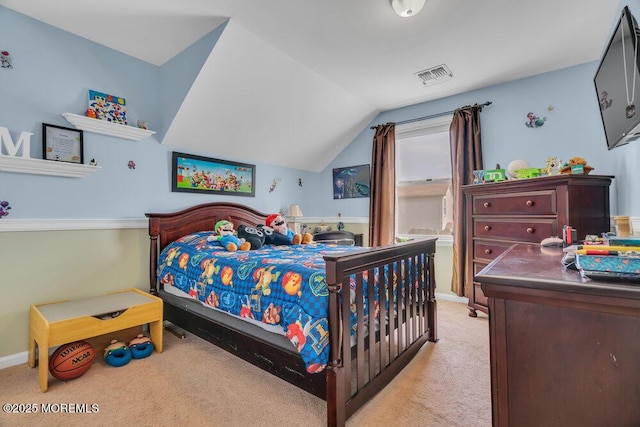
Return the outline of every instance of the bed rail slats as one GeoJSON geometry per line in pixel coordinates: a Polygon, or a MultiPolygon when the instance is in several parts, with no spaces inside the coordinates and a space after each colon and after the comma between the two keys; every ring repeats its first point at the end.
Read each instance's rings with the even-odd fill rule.
{"type": "Polygon", "coordinates": [[[343,425],[347,418],[387,384],[403,369],[427,340],[435,342],[435,286],[433,257],[435,252],[435,239],[407,243],[400,252],[398,246],[388,248],[388,257],[384,257],[386,248],[379,248],[374,251],[326,257],[329,298],[329,324],[331,341],[330,358],[327,375],[327,415],[328,425],[343,425]],[[350,336],[352,308],[357,315],[355,340],[350,336]],[[343,395],[345,400],[334,400],[332,393],[343,395]],[[377,278],[377,293],[372,283],[377,278]],[[331,384],[342,384],[337,390],[331,384]],[[343,406],[331,402],[346,402],[343,406]],[[356,287],[352,293],[351,284],[356,287]]]}

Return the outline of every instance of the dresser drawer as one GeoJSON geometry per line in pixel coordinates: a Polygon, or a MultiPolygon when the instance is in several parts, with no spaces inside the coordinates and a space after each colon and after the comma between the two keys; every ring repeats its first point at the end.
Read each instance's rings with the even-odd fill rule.
{"type": "Polygon", "coordinates": [[[500,194],[476,195],[473,199],[473,215],[503,215],[507,214],[524,215],[554,215],[557,213],[556,194],[555,190],[500,194]]]}
{"type": "Polygon", "coordinates": [[[473,219],[473,233],[476,237],[492,239],[502,239],[524,242],[538,242],[547,237],[558,235],[557,230],[557,222],[555,218],[546,219],[534,218],[505,218],[473,219]]]}
{"type": "Polygon", "coordinates": [[[507,249],[515,243],[511,242],[504,242],[482,241],[474,241],[474,259],[481,259],[489,261],[493,260],[501,254],[507,249]]]}

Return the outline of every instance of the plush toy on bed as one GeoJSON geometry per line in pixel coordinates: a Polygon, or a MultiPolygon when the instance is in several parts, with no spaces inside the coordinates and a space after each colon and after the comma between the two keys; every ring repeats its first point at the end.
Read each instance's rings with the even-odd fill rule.
{"type": "Polygon", "coordinates": [[[261,224],[256,227],[264,236],[264,245],[277,245],[275,246],[284,245],[290,245],[292,244],[288,237],[275,231],[274,229],[263,224],[261,224]]]}
{"type": "Polygon", "coordinates": [[[305,232],[304,235],[299,234],[288,228],[284,217],[279,214],[271,214],[266,218],[265,223],[266,226],[272,228],[276,233],[281,235],[286,236],[288,243],[284,244],[306,244],[312,242],[313,239],[311,234],[305,232]]]}
{"type": "Polygon", "coordinates": [[[255,250],[261,248],[265,242],[265,236],[263,232],[259,228],[255,227],[247,226],[243,224],[238,227],[237,234],[240,239],[244,239],[251,244],[251,250],[255,250]]]}
{"type": "Polygon", "coordinates": [[[227,249],[227,251],[234,252],[238,250],[247,251],[251,249],[251,243],[237,237],[233,223],[226,220],[220,220],[215,225],[214,230],[216,234],[208,237],[206,241],[218,241],[220,245],[227,249]]]}

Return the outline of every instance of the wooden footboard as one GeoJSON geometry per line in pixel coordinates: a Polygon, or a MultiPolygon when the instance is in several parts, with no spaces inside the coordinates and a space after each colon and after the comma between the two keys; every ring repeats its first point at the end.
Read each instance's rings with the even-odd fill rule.
{"type": "Polygon", "coordinates": [[[327,281],[329,293],[330,360],[326,370],[327,392],[327,422],[329,426],[342,426],[350,416],[394,378],[409,362],[426,341],[437,342],[434,261],[436,239],[427,239],[376,249],[363,253],[326,257],[327,281]],[[345,296],[353,280],[355,284],[355,300],[351,302],[357,313],[357,332],[357,337],[355,347],[352,348],[350,335],[347,331],[350,324],[350,311],[354,308],[342,303],[341,295],[345,296]],[[369,304],[365,314],[364,299],[375,301],[374,287],[368,286],[365,292],[365,276],[370,278],[384,269],[390,272],[386,281],[384,274],[378,274],[378,302],[389,301],[389,304],[369,304]]]}
{"type": "MultiPolygon", "coordinates": [[[[329,329],[330,359],[324,375],[310,374],[300,367],[303,360],[294,360],[296,355],[282,351],[263,341],[177,306],[165,303],[165,317],[180,327],[209,341],[327,401],[327,425],[342,426],[351,415],[394,378],[408,363],[426,341],[437,342],[434,261],[435,239],[423,239],[380,248],[366,248],[352,253],[326,257],[326,277],[329,293],[329,329]],[[374,287],[365,287],[366,278],[384,270],[390,272],[388,281],[383,273],[378,275],[378,295],[374,295],[374,287]],[[352,347],[350,329],[350,311],[354,306],[357,314],[356,344],[352,347]],[[350,282],[355,283],[355,298],[350,303],[342,304],[342,295],[350,296],[350,282]],[[364,297],[369,301],[389,301],[389,303],[369,304],[365,313],[364,297]]],[[[157,262],[160,252],[170,243],[180,237],[194,232],[212,230],[217,220],[230,219],[237,227],[242,224],[254,225],[263,223],[267,215],[242,205],[231,203],[207,203],[173,213],[148,214],[150,243],[150,293],[158,294],[157,262]]]]}

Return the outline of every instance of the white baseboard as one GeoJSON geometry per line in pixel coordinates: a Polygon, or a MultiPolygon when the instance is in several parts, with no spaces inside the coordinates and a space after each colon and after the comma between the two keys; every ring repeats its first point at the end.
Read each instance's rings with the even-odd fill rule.
{"type": "Polygon", "coordinates": [[[11,355],[0,357],[0,369],[8,368],[9,367],[18,365],[24,363],[26,364],[28,360],[28,351],[23,351],[25,352],[18,353],[11,355]]]}
{"type": "Polygon", "coordinates": [[[436,300],[443,300],[461,303],[468,304],[468,298],[464,297],[460,297],[456,295],[452,294],[438,293],[437,291],[435,294],[436,300]]]}

